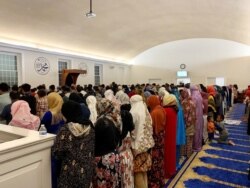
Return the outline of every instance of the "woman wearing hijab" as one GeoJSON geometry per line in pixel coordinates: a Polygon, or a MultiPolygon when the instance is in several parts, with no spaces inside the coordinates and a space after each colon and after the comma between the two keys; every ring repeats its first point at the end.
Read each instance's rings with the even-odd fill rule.
{"type": "Polygon", "coordinates": [[[148,187],[147,174],[151,167],[152,162],[151,160],[151,156],[149,152],[150,149],[154,146],[153,133],[152,120],[147,108],[146,104],[143,101],[143,100],[142,96],[138,95],[133,95],[130,99],[131,104],[131,108],[130,113],[132,114],[135,127],[135,129],[132,133],[132,148],[134,156],[134,169],[135,187],[146,188],[148,187]]]}
{"type": "Polygon", "coordinates": [[[193,142],[193,138],[195,131],[196,113],[195,105],[189,95],[189,93],[185,87],[181,92],[181,104],[183,108],[185,125],[186,125],[186,145],[182,147],[182,155],[189,157],[191,156],[193,152],[192,149],[193,142]]]}
{"type": "Polygon", "coordinates": [[[177,168],[180,168],[180,164],[179,164],[181,156],[181,147],[186,144],[186,139],[185,124],[183,110],[182,105],[180,103],[180,94],[177,87],[174,86],[172,89],[172,93],[175,95],[177,103],[178,110],[177,115],[177,127],[176,144],[176,164],[177,168]]]}
{"type": "Polygon", "coordinates": [[[216,109],[215,100],[214,98],[216,94],[216,90],[215,90],[214,86],[210,85],[212,86],[207,86],[207,91],[209,95],[208,98],[208,114],[206,115],[213,117],[215,121],[216,117],[216,113],[217,113],[216,109]]]}
{"type": "Polygon", "coordinates": [[[44,124],[46,128],[48,133],[57,134],[57,133],[61,127],[62,125],[63,127],[64,123],[63,117],[61,113],[62,103],[63,105],[63,100],[61,96],[58,93],[54,92],[53,92],[48,95],[48,106],[49,110],[45,113],[41,121],[41,124],[44,124]]]}
{"type": "Polygon", "coordinates": [[[107,89],[109,90],[106,90],[104,94],[105,98],[111,101],[115,104],[115,106],[119,108],[120,107],[119,104],[120,106],[119,102],[114,95],[114,93],[111,89],[107,89]]]}
{"type": "Polygon", "coordinates": [[[190,91],[191,89],[191,97],[195,105],[196,109],[196,116],[195,131],[193,143],[193,151],[198,152],[202,149],[202,145],[203,131],[204,126],[203,115],[203,101],[201,95],[197,86],[191,86],[190,91]]]}
{"type": "Polygon", "coordinates": [[[93,188],[121,188],[121,180],[120,175],[121,177],[120,164],[120,158],[117,149],[118,145],[120,141],[120,132],[111,119],[104,115],[103,115],[97,119],[95,126],[95,171],[93,179],[93,188]]]}
{"type": "Polygon", "coordinates": [[[164,167],[163,169],[164,163],[164,149],[165,129],[165,125],[166,117],[164,109],[160,105],[160,101],[158,97],[158,96],[153,95],[148,98],[147,103],[150,109],[150,113],[152,120],[153,132],[153,136],[155,144],[155,145],[152,149],[152,165],[151,169],[148,173],[148,187],[153,188],[162,188],[164,185],[164,167]]]}
{"type": "Polygon", "coordinates": [[[86,102],[90,111],[90,118],[89,118],[94,125],[97,119],[97,110],[96,105],[97,107],[97,101],[95,96],[90,96],[92,95],[88,96],[86,99],[86,102]]]}
{"type": "MultiPolygon", "coordinates": [[[[56,92],[52,92],[48,95],[47,100],[48,98],[48,106],[49,110],[45,113],[41,121],[41,124],[44,124],[46,128],[48,133],[57,134],[60,129],[65,123],[63,116],[61,112],[63,101],[62,97],[57,93],[56,92]]],[[[51,162],[52,168],[52,188],[57,188],[57,177],[58,171],[60,167],[60,162],[57,160],[52,156],[51,162]]]]}
{"type": "Polygon", "coordinates": [[[121,145],[118,150],[119,150],[120,159],[121,173],[121,187],[124,188],[134,188],[134,159],[131,148],[132,142],[131,133],[134,129],[133,117],[129,111],[121,109],[121,115],[122,121],[123,127],[122,125],[121,141],[121,145]]]}
{"type": "Polygon", "coordinates": [[[121,132],[122,128],[122,123],[120,113],[120,108],[118,109],[116,108],[114,103],[111,101],[107,99],[103,98],[102,100],[97,103],[97,107],[98,117],[105,116],[110,119],[110,120],[114,122],[115,125],[121,132]]]}
{"type": "Polygon", "coordinates": [[[178,110],[176,98],[174,95],[170,94],[169,95],[165,95],[163,98],[163,105],[166,115],[165,134],[165,143],[164,162],[164,171],[165,171],[164,175],[166,179],[168,179],[172,177],[176,172],[176,141],[177,121],[177,114],[178,110]]]}
{"type": "Polygon", "coordinates": [[[125,93],[122,93],[122,95],[121,93],[117,99],[120,103],[121,105],[120,109],[123,110],[131,111],[130,110],[131,108],[129,96],[125,93]]]}
{"type": "Polygon", "coordinates": [[[90,115],[90,111],[86,105],[84,104],[84,100],[82,99],[78,93],[74,92],[72,92],[69,96],[69,100],[75,101],[76,102],[80,104],[82,112],[83,112],[83,117],[84,115],[85,119],[89,119],[90,115]]]}
{"type": "Polygon", "coordinates": [[[62,113],[66,120],[66,124],[62,127],[57,135],[54,145],[52,149],[52,154],[56,159],[61,161],[61,168],[60,173],[58,179],[58,183],[57,187],[60,188],[70,187],[71,188],[88,188],[90,187],[93,174],[94,170],[94,155],[95,133],[92,124],[90,120],[84,118],[81,108],[80,104],[70,100],[63,104],[62,109],[62,113]]]}
{"type": "Polygon", "coordinates": [[[202,97],[203,107],[203,119],[204,123],[203,134],[203,143],[207,140],[208,136],[207,127],[207,122],[208,106],[208,98],[209,94],[206,92],[206,88],[203,87],[203,90],[200,92],[202,97]]]}
{"type": "Polygon", "coordinates": [[[26,101],[22,100],[18,100],[12,104],[11,107],[11,112],[12,118],[8,125],[10,125],[22,128],[24,128],[32,130],[37,130],[40,124],[40,120],[39,117],[35,116],[36,115],[31,114],[29,105],[26,101]]]}

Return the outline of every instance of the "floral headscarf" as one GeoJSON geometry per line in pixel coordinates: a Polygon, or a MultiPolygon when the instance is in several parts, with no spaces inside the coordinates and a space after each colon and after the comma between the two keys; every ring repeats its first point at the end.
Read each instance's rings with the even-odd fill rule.
{"type": "Polygon", "coordinates": [[[120,128],[121,130],[122,124],[122,123],[120,115],[120,109],[115,108],[115,106],[113,102],[107,99],[103,98],[102,100],[97,103],[97,107],[98,117],[105,116],[112,120],[115,123],[116,127],[120,128]]]}

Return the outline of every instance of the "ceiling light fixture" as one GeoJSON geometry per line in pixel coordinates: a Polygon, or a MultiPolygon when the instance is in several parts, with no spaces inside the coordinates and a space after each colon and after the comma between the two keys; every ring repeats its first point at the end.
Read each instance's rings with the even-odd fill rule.
{"type": "Polygon", "coordinates": [[[92,18],[97,16],[95,15],[97,14],[93,13],[92,8],[92,0],[90,0],[90,10],[87,14],[86,12],[86,17],[88,18],[92,18]]]}

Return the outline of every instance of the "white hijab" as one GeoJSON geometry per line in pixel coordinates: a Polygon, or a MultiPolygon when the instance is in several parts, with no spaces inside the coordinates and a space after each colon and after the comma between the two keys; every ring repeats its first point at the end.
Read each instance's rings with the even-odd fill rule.
{"type": "Polygon", "coordinates": [[[120,105],[126,104],[130,104],[130,100],[128,95],[127,94],[123,92],[123,93],[120,94],[117,98],[117,100],[122,104],[120,105]]]}
{"type": "Polygon", "coordinates": [[[106,90],[104,94],[105,98],[111,101],[113,101],[115,97],[113,91],[111,89],[107,89],[109,90],[106,90]]]}
{"type": "Polygon", "coordinates": [[[158,94],[162,99],[165,95],[169,95],[169,93],[166,89],[165,87],[161,87],[160,89],[159,87],[158,94]]]}
{"type": "Polygon", "coordinates": [[[95,97],[90,95],[90,96],[87,97],[86,102],[90,111],[90,118],[89,118],[92,123],[95,124],[98,114],[97,116],[97,111],[96,107],[97,101],[95,97]]]}
{"type": "MultiPolygon", "coordinates": [[[[131,108],[130,113],[131,113],[133,117],[133,121],[135,125],[135,129],[132,133],[133,142],[132,140],[132,148],[135,150],[140,150],[141,146],[142,148],[141,144],[146,141],[152,142],[152,134],[149,139],[144,137],[149,136],[144,134],[144,130],[146,125],[146,118],[150,118],[151,124],[152,126],[152,120],[145,103],[144,104],[142,96],[138,95],[135,95],[130,98],[131,108]]],[[[151,131],[153,134],[153,129],[151,125],[151,131]]],[[[149,143],[145,143],[146,146],[149,143]]]]}

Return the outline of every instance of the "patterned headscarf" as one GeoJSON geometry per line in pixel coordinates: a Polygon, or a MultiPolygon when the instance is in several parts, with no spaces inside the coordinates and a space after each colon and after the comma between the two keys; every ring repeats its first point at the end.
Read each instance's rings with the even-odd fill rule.
{"type": "Polygon", "coordinates": [[[181,99],[183,100],[187,99],[185,100],[190,99],[191,99],[191,98],[187,89],[185,88],[184,88],[181,93],[181,99]]]}
{"type": "Polygon", "coordinates": [[[26,101],[22,100],[18,100],[11,105],[11,111],[12,119],[9,124],[13,126],[29,129],[33,130],[37,130],[40,124],[40,118],[30,113],[30,109],[29,105],[26,101]]]}
{"type": "Polygon", "coordinates": [[[99,117],[104,116],[108,117],[110,119],[115,123],[116,127],[118,127],[121,131],[122,123],[120,115],[120,109],[117,109],[112,101],[111,101],[107,99],[103,98],[102,100],[97,103],[97,109],[98,115],[99,117]]]}

